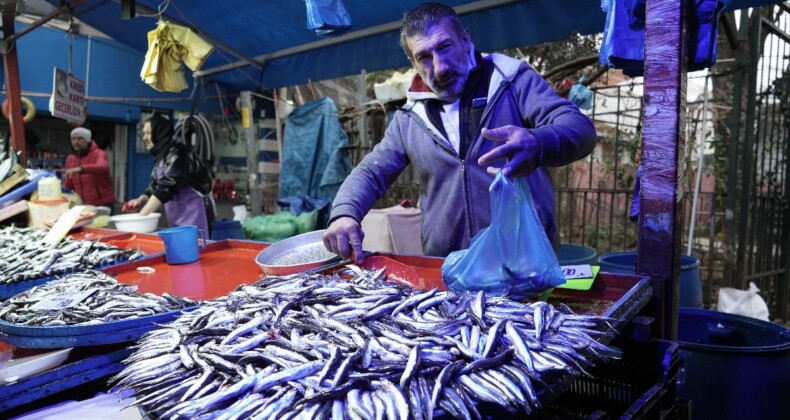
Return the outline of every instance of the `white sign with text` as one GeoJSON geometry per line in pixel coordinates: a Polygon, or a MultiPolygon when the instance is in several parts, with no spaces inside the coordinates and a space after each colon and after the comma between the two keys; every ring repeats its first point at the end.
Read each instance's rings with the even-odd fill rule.
{"type": "Polygon", "coordinates": [[[53,82],[53,91],[49,103],[49,110],[54,117],[60,118],[78,124],[82,124],[87,117],[85,97],[85,83],[60,69],[54,67],[53,82]]]}
{"type": "Polygon", "coordinates": [[[590,265],[565,265],[560,267],[561,268],[566,279],[589,278],[593,277],[592,269],[590,265]]]}
{"type": "Polygon", "coordinates": [[[62,292],[57,295],[47,297],[36,303],[29,308],[32,310],[62,310],[76,305],[83,301],[98,291],[100,289],[90,289],[88,290],[76,291],[62,292]]]}

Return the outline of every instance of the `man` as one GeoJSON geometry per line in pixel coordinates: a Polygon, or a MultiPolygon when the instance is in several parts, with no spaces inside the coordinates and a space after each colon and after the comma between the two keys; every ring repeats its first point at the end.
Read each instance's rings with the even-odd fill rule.
{"type": "Polygon", "coordinates": [[[107,154],[92,141],[92,132],[84,127],[76,127],[71,132],[71,141],[73,152],[67,157],[63,176],[64,187],[74,190],[81,198],[84,204],[99,206],[107,206],[112,209],[115,199],[107,154]]]}
{"type": "Polygon", "coordinates": [[[474,50],[469,32],[460,22],[454,10],[444,5],[429,2],[407,13],[402,24],[400,42],[410,62],[417,72],[407,95],[408,103],[395,114],[382,140],[352,172],[342,185],[333,203],[329,225],[323,237],[326,248],[347,258],[353,254],[357,263],[361,262],[363,233],[359,222],[408,164],[415,165],[422,189],[420,204],[423,213],[422,242],[425,255],[446,256],[453,251],[469,247],[473,235],[490,224],[490,203],[488,188],[498,170],[511,177],[526,177],[540,218],[548,236],[557,249],[559,241],[555,211],[555,199],[550,177],[545,167],[566,165],[588,155],[594,149],[596,135],[593,123],[570,102],[558,96],[549,84],[526,63],[500,54],[482,55],[474,50]]]}

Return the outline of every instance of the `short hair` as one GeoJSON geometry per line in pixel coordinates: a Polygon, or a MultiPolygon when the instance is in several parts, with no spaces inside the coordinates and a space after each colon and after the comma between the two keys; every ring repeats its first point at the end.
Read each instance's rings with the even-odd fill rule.
{"type": "Polygon", "coordinates": [[[440,3],[426,3],[406,13],[403,20],[400,31],[400,44],[409,60],[411,60],[411,53],[406,42],[408,38],[418,34],[423,34],[430,28],[447,18],[458,36],[462,36],[466,29],[460,21],[457,14],[453,8],[440,3]]]}

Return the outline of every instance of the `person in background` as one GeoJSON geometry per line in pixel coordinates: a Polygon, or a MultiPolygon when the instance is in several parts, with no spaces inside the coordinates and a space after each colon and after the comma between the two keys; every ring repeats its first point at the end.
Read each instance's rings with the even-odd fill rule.
{"type": "Polygon", "coordinates": [[[67,157],[63,174],[64,187],[72,190],[79,195],[84,204],[96,206],[108,206],[111,210],[116,200],[113,188],[109,162],[106,152],[98,147],[92,139],[91,131],[83,127],[76,127],[71,132],[72,153],[67,157]]]}
{"type": "Polygon", "coordinates": [[[546,168],[566,165],[590,154],[596,145],[596,134],[592,121],[571,102],[560,97],[544,79],[526,62],[499,54],[483,55],[474,49],[469,31],[463,26],[454,10],[442,4],[427,3],[407,13],[401,25],[400,43],[416,73],[407,94],[407,103],[395,113],[382,141],[368,154],[344,181],[332,205],[329,225],[323,237],[325,247],[347,259],[353,254],[357,263],[362,261],[362,240],[364,236],[360,221],[409,164],[414,165],[421,187],[420,205],[422,212],[422,244],[425,255],[445,257],[452,251],[468,248],[476,233],[490,224],[491,213],[488,189],[497,170],[510,177],[526,177],[541,221],[556,250],[559,246],[554,193],[549,173],[546,168]]]}
{"type": "Polygon", "coordinates": [[[139,215],[147,215],[156,211],[164,204],[167,219],[170,226],[178,226],[195,225],[210,235],[210,228],[214,220],[215,211],[211,193],[212,180],[209,170],[199,157],[184,144],[173,138],[174,131],[169,121],[156,114],[144,122],[143,141],[146,148],[155,158],[150,185],[140,196],[125,203],[122,211],[133,211],[141,207],[139,215]]]}

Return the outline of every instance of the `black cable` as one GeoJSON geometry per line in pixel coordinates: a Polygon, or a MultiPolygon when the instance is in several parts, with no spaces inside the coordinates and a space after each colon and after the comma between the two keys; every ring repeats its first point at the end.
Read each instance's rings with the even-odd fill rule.
{"type": "Polygon", "coordinates": [[[202,115],[191,115],[181,119],[176,123],[175,130],[175,137],[183,139],[185,144],[190,145],[195,152],[209,167],[213,167],[214,163],[214,134],[208,121],[202,115]]]}

